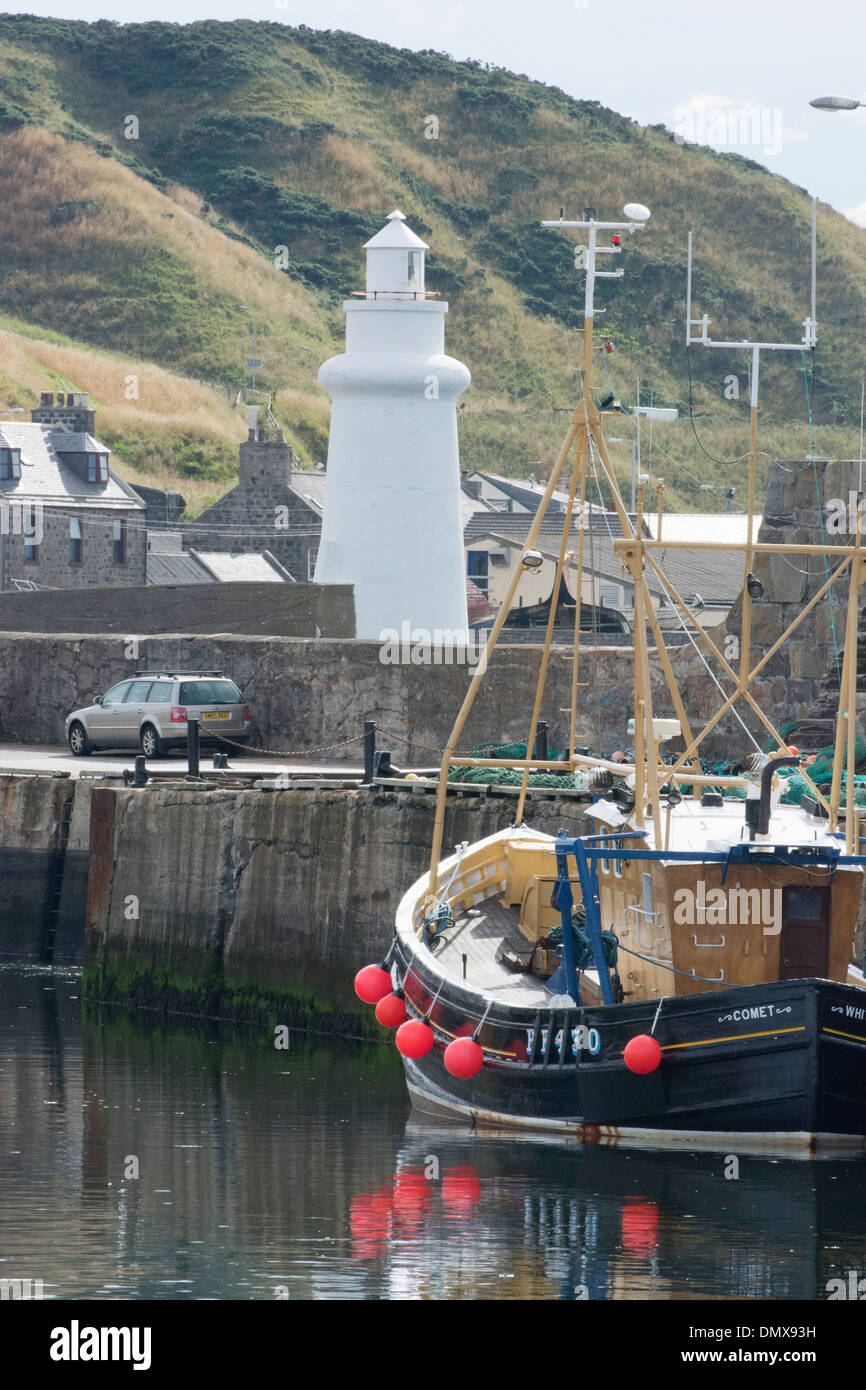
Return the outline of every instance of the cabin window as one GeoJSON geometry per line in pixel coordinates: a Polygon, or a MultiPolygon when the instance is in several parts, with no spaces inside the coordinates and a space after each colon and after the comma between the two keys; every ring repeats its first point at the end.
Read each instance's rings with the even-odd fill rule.
{"type": "Polygon", "coordinates": [[[309,548],[307,556],[307,577],[310,582],[314,581],[315,569],[317,561],[318,548],[309,548]]]}
{"type": "Polygon", "coordinates": [[[606,857],[602,857],[599,862],[601,872],[606,875],[609,873],[610,865],[610,860],[606,857]]]}
{"type": "Polygon", "coordinates": [[[69,558],[71,563],[78,564],[82,563],[82,551],[83,547],[81,522],[76,518],[71,518],[69,524],[69,558]]]}
{"type": "Polygon", "coordinates": [[[643,910],[646,921],[653,921],[655,916],[653,905],[652,875],[648,873],[642,873],[642,879],[643,901],[643,910]]]}
{"type": "MultiPolygon", "coordinates": [[[[622,878],[623,868],[623,860],[616,858],[612,860],[614,877],[622,878]]],[[[622,850],[623,846],[622,841],[614,842],[614,848],[618,850],[622,850]]]]}

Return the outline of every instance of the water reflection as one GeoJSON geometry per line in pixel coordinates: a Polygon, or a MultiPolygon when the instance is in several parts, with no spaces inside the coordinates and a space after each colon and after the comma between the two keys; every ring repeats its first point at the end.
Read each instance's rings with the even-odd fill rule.
{"type": "Polygon", "coordinates": [[[624,1151],[490,1135],[423,1121],[410,1114],[394,1047],[313,1045],[293,1037],[289,1051],[275,1049],[271,1035],[101,1011],[80,1012],[76,972],[0,969],[0,1278],[42,1278],[47,1296],[65,1298],[612,1299],[825,1298],[827,1280],[866,1270],[865,1165],[859,1160],[813,1162],[740,1157],[739,1179],[727,1179],[725,1156],[624,1151]]]}

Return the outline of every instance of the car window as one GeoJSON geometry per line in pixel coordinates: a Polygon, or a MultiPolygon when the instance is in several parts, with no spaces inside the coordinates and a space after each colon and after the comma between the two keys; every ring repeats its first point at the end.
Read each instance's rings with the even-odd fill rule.
{"type": "Polygon", "coordinates": [[[125,703],[135,703],[146,701],[152,682],[149,680],[132,681],[127,698],[125,703]]]}
{"type": "Polygon", "coordinates": [[[104,696],[102,700],[103,706],[108,705],[114,705],[122,702],[131,682],[125,681],[112,688],[104,696]]]}
{"type": "Polygon", "coordinates": [[[171,703],[172,684],[164,682],[155,682],[152,686],[147,699],[149,703],[171,703]]]}
{"type": "Polygon", "coordinates": [[[212,680],[187,681],[181,684],[179,699],[181,705],[196,705],[238,703],[242,702],[241,694],[233,682],[226,680],[212,680]]]}

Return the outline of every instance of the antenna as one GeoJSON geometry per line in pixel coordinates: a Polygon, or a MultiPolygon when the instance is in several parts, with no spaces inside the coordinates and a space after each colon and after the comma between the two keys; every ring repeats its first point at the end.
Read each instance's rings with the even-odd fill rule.
{"type": "Polygon", "coordinates": [[[584,208],[584,220],[572,221],[563,219],[561,208],[559,220],[542,221],[542,227],[587,229],[589,234],[589,244],[586,250],[585,262],[581,265],[576,257],[575,266],[586,270],[585,295],[585,319],[591,319],[594,315],[594,287],[596,278],[622,278],[625,272],[621,269],[606,272],[596,269],[596,256],[620,254],[622,249],[618,233],[626,231],[630,235],[641,229],[650,216],[649,210],[641,204],[627,203],[622,211],[629,220],[621,223],[596,220],[596,209],[592,207],[584,208]],[[596,234],[600,231],[609,231],[614,234],[612,246],[598,246],[596,234]]]}
{"type": "MultiPolygon", "coordinates": [[[[811,312],[803,321],[804,336],[799,343],[776,343],[752,341],[716,341],[709,336],[710,318],[705,312],[699,319],[692,316],[692,232],[688,234],[686,306],[686,347],[696,343],[703,347],[751,352],[750,389],[750,424],[748,502],[748,532],[745,553],[746,577],[751,573],[753,550],[753,526],[757,464],[757,413],[760,354],[762,350],[801,352],[815,348],[817,338],[816,299],[816,198],[812,198],[811,235],[811,312]]],[[[750,668],[752,592],[744,579],[741,616],[740,683],[745,686],[750,668]]]]}
{"type": "Polygon", "coordinates": [[[749,340],[731,341],[714,340],[709,336],[710,318],[705,312],[699,319],[693,316],[692,301],[693,234],[689,230],[687,244],[686,329],[686,346],[699,345],[707,347],[742,351],[747,350],[752,352],[750,395],[750,406],[757,408],[758,392],[759,358],[761,350],[798,351],[810,350],[816,346],[817,336],[816,297],[816,211],[817,199],[813,196],[811,223],[811,313],[802,321],[804,330],[803,338],[797,343],[754,342],[749,340]],[[695,329],[701,330],[697,335],[695,329]]]}

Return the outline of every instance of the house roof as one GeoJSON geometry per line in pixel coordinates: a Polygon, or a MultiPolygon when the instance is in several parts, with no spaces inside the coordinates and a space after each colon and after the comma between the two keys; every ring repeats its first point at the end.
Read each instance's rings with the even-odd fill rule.
{"type": "Polygon", "coordinates": [[[226,552],[218,552],[195,550],[195,556],[219,582],[264,582],[283,583],[287,582],[286,575],[272,560],[267,552],[233,554],[226,552]]]}
{"type": "Polygon", "coordinates": [[[33,498],[65,506],[146,511],[145,503],[110,469],[107,483],[88,484],[68,461],[68,455],[86,452],[109,454],[108,448],[91,436],[36,423],[4,421],[0,427],[0,446],[21,450],[21,477],[16,479],[0,480],[0,495],[9,501],[33,498]]]}
{"type": "MultiPolygon", "coordinates": [[[[492,526],[501,534],[512,536],[516,540],[525,539],[536,518],[530,512],[510,513],[489,509],[484,511],[475,511],[464,527],[464,541],[468,544],[486,533],[492,526]]],[[[615,514],[595,511],[591,514],[591,523],[584,530],[608,537],[621,538],[623,534],[619,519],[615,514]]],[[[562,514],[548,512],[541,521],[540,535],[561,535],[563,524],[562,514]]],[[[571,533],[576,541],[580,533],[579,518],[572,519],[571,533]]]]}
{"type": "MultiPolygon", "coordinates": [[[[748,535],[748,513],[720,513],[698,514],[665,512],[663,516],[662,537],[672,541],[717,541],[737,545],[745,545],[748,535]]],[[[646,513],[646,520],[653,539],[657,536],[657,513],[646,513]]],[[[753,519],[753,541],[757,541],[759,528],[763,518],[761,514],[754,514],[753,519]]]]}
{"type": "MultiPolygon", "coordinates": [[[[731,605],[738,595],[743,583],[743,560],[741,554],[690,549],[653,552],[658,564],[683,599],[699,594],[706,604],[731,605]]],[[[616,584],[630,584],[630,578],[614,548],[615,537],[593,530],[591,546],[588,538],[584,540],[583,555],[584,568],[616,584]]],[[[473,541],[488,539],[495,544],[519,547],[523,544],[532,519],[527,516],[484,513],[482,519],[487,523],[472,536],[473,541]],[[506,529],[500,523],[522,520],[527,524],[520,528],[506,529]]],[[[550,543],[561,535],[561,526],[552,525],[548,529],[543,523],[537,547],[546,558],[557,560],[559,546],[550,543]]],[[[648,565],[646,575],[648,589],[661,596],[666,590],[657,576],[648,565]]],[[[580,531],[572,526],[570,538],[572,552],[576,551],[580,531]]]]}
{"type": "Polygon", "coordinates": [[[324,513],[327,479],[327,475],[324,470],[298,471],[293,470],[291,476],[290,489],[296,496],[314,509],[320,516],[324,513]]]}
{"type": "Polygon", "coordinates": [[[193,555],[188,552],[170,553],[148,552],[146,559],[146,584],[151,585],[170,585],[207,584],[216,582],[213,575],[209,574],[193,555]]]}
{"type": "Polygon", "coordinates": [[[290,576],[279,568],[267,552],[232,555],[225,552],[204,552],[189,550],[179,553],[147,552],[147,585],[208,584],[222,582],[292,582],[290,576]]]}
{"type": "Polygon", "coordinates": [[[494,616],[495,611],[481,590],[471,579],[467,578],[466,585],[468,620],[470,624],[476,624],[494,616]]]}

